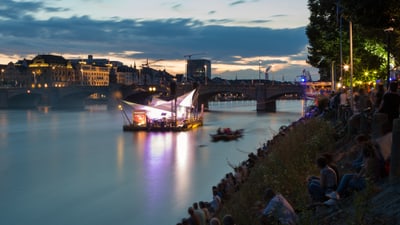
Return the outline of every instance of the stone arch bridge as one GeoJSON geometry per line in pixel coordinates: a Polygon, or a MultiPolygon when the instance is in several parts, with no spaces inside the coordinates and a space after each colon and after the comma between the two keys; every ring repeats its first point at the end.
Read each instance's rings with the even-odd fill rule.
{"type": "Polygon", "coordinates": [[[205,108],[208,108],[208,102],[211,98],[219,93],[241,93],[245,95],[250,99],[255,100],[257,104],[256,110],[262,112],[276,112],[276,100],[283,96],[287,95],[291,95],[304,96],[305,92],[304,86],[299,84],[291,84],[281,83],[279,84],[251,84],[229,85],[219,85],[212,84],[210,85],[200,86],[199,90],[198,103],[203,104],[205,108]]]}
{"type": "MultiPolygon", "coordinates": [[[[165,94],[171,91],[168,86],[157,86],[155,92],[143,87],[130,88],[124,91],[120,86],[101,87],[89,86],[73,86],[75,87],[55,88],[57,87],[43,88],[8,88],[0,89],[0,108],[34,108],[40,106],[50,106],[56,108],[76,108],[83,107],[93,94],[102,95],[107,97],[101,101],[102,104],[115,105],[119,102],[114,100],[121,98],[126,99],[132,98],[132,100],[145,99],[154,94],[161,92],[165,94]],[[113,96],[114,93],[121,93],[121,96],[113,96]]],[[[292,94],[299,96],[304,96],[304,85],[279,83],[277,84],[211,84],[196,86],[199,88],[198,97],[198,105],[203,104],[206,109],[208,108],[208,101],[214,96],[220,93],[240,93],[246,95],[248,99],[254,99],[257,103],[256,111],[272,112],[276,112],[276,100],[285,95],[292,94]]],[[[193,90],[193,84],[178,84],[176,87],[176,95],[178,96],[193,90]]],[[[132,102],[141,103],[136,101],[132,102]]]]}

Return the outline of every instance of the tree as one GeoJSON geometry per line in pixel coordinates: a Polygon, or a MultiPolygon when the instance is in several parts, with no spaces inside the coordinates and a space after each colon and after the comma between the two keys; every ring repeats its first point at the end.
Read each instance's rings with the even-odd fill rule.
{"type": "Polygon", "coordinates": [[[329,71],[330,64],[334,61],[339,62],[338,54],[335,50],[339,49],[339,36],[336,15],[336,6],[329,0],[309,0],[308,6],[310,11],[310,22],[306,29],[306,35],[308,36],[310,45],[308,49],[309,54],[307,61],[309,64],[320,69],[320,74],[321,80],[327,80],[328,76],[327,71],[329,71]]]}
{"type": "MultiPolygon", "coordinates": [[[[365,74],[374,74],[374,79],[386,77],[385,69],[387,62],[387,58],[384,53],[387,52],[387,42],[388,38],[384,31],[388,26],[398,27],[400,20],[400,3],[395,0],[376,1],[372,0],[309,0],[308,5],[310,12],[310,22],[306,29],[306,33],[309,39],[308,59],[307,62],[320,70],[321,79],[328,80],[332,63],[335,61],[338,69],[342,69],[342,65],[340,65],[340,44],[342,44],[342,61],[344,64],[349,62],[349,29],[348,25],[350,20],[353,25],[353,62],[354,78],[360,80],[365,80],[365,74]]],[[[400,53],[392,50],[399,48],[398,35],[398,30],[392,33],[393,46],[391,45],[390,51],[395,57],[400,55],[400,53]]]]}

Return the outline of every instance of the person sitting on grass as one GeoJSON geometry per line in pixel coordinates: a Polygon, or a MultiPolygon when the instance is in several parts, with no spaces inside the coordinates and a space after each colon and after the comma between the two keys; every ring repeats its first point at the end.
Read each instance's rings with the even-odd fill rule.
{"type": "Polygon", "coordinates": [[[331,192],[335,190],[337,187],[337,175],[334,169],[333,169],[328,165],[328,161],[326,157],[321,156],[316,160],[317,165],[320,170],[320,177],[312,176],[307,178],[308,184],[308,191],[313,202],[324,202],[326,199],[326,194],[331,192]]]}
{"type": "Polygon", "coordinates": [[[352,191],[360,191],[366,188],[367,180],[373,184],[378,184],[384,176],[384,165],[382,159],[376,155],[376,147],[373,143],[369,142],[362,143],[363,163],[362,167],[358,173],[348,174],[343,175],[341,180],[336,191],[327,194],[326,196],[332,199],[336,200],[343,196],[348,195],[352,191]]]}
{"type": "Polygon", "coordinates": [[[266,206],[262,211],[261,216],[261,224],[265,225],[268,224],[274,224],[278,223],[284,225],[294,225],[298,222],[298,217],[295,212],[293,208],[287,200],[279,193],[275,193],[272,189],[268,188],[265,192],[264,197],[264,201],[268,202],[266,206]]]}

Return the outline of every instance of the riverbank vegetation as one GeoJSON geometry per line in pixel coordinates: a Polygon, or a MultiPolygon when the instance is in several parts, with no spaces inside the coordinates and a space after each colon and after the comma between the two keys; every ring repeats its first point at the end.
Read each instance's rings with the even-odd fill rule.
{"type": "Polygon", "coordinates": [[[398,224],[394,221],[400,218],[400,201],[396,187],[386,182],[379,188],[369,184],[364,191],[356,192],[350,197],[343,199],[335,206],[317,205],[312,206],[307,187],[306,179],[310,175],[319,175],[319,170],[315,164],[317,156],[323,153],[331,153],[337,161],[337,165],[342,173],[351,171],[348,165],[351,159],[353,142],[351,137],[345,136],[338,140],[335,128],[325,120],[315,118],[299,121],[294,125],[276,135],[273,139],[273,144],[268,147],[266,157],[258,158],[247,179],[240,187],[238,191],[225,200],[223,207],[217,216],[221,218],[227,214],[231,214],[235,219],[235,224],[240,225],[250,224],[254,225],[261,224],[259,217],[260,207],[265,207],[267,203],[263,201],[263,195],[266,188],[270,188],[282,194],[293,206],[300,218],[299,225],[321,225],[354,224],[372,225],[381,224],[398,224]]]}
{"type": "MultiPolygon", "coordinates": [[[[302,212],[302,224],[310,224],[311,215],[311,211],[306,209],[310,202],[306,184],[306,179],[308,175],[318,175],[319,171],[315,164],[316,156],[323,152],[333,152],[335,144],[334,133],[334,129],[326,121],[315,119],[304,121],[299,121],[296,125],[291,127],[284,133],[276,135],[273,141],[273,144],[268,147],[268,155],[264,158],[260,158],[251,171],[247,181],[240,186],[240,190],[233,195],[230,199],[226,201],[220,215],[231,214],[235,216],[235,222],[238,224],[259,224],[259,220],[256,215],[257,212],[256,207],[257,202],[262,201],[264,190],[269,187],[282,194],[287,198],[298,212],[302,212]]],[[[265,206],[265,201],[261,204],[265,206]]]]}

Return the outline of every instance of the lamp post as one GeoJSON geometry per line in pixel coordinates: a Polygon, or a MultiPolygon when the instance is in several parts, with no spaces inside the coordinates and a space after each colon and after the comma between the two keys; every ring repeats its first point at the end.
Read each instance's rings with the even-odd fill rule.
{"type": "Polygon", "coordinates": [[[36,72],[34,70],[33,74],[34,78],[34,85],[36,86],[37,81],[36,78],[36,72]]]}
{"type": "Polygon", "coordinates": [[[259,77],[259,85],[261,82],[261,60],[259,60],[259,69],[258,73],[259,77]]]}
{"type": "Polygon", "coordinates": [[[1,70],[1,77],[0,75],[1,79],[1,84],[0,85],[4,85],[4,79],[5,81],[4,75],[4,71],[6,70],[2,69],[1,70]]]}
{"type": "MultiPolygon", "coordinates": [[[[348,64],[344,64],[346,65],[343,65],[343,70],[347,73],[349,70],[350,66],[348,64]]],[[[345,73],[344,76],[345,78],[343,83],[345,84],[343,85],[347,85],[347,76],[345,73]]]]}
{"type": "Polygon", "coordinates": [[[350,19],[349,24],[349,29],[350,37],[349,35],[350,43],[350,105],[352,108],[353,110],[353,41],[352,26],[352,22],[350,19]]]}
{"type": "Polygon", "coordinates": [[[82,68],[80,69],[81,75],[81,86],[83,86],[83,69],[82,68]]]}
{"type": "Polygon", "coordinates": [[[334,70],[335,61],[332,61],[331,64],[331,91],[335,91],[335,68],[334,70]]]}
{"type": "Polygon", "coordinates": [[[387,33],[387,88],[389,88],[390,80],[391,76],[390,78],[390,44],[391,34],[394,30],[393,26],[383,30],[387,33]]]}

